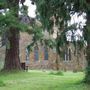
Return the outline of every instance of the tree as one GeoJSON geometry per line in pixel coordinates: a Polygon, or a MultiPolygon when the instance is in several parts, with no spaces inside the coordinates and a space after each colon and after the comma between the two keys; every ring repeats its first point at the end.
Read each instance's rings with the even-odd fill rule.
{"type": "MultiPolygon", "coordinates": [[[[21,68],[19,56],[19,30],[16,28],[12,26],[11,26],[8,31],[8,33],[11,35],[8,35],[7,39],[8,37],[8,46],[7,44],[6,49],[5,60],[4,69],[7,70],[19,69],[20,71],[21,68]]],[[[19,0],[7,0],[7,3],[10,10],[11,13],[12,11],[13,16],[18,19],[18,15],[19,5],[19,0]]]]}
{"type": "MultiPolygon", "coordinates": [[[[37,6],[37,11],[39,12],[42,24],[44,25],[42,26],[48,30],[48,32],[52,33],[50,32],[52,32],[53,22],[51,19],[52,16],[53,18],[53,15],[56,20],[56,25],[57,25],[59,29],[58,33],[57,38],[59,38],[59,39],[56,39],[56,41],[60,40],[60,38],[59,37],[61,36],[62,28],[63,26],[63,32],[65,29],[66,26],[67,28],[67,20],[71,19],[70,18],[70,14],[74,14],[75,12],[79,12],[77,13],[82,14],[82,12],[86,12],[87,16],[87,25],[85,31],[84,29],[85,34],[84,35],[85,39],[87,42],[87,48],[86,53],[87,51],[87,57],[86,57],[88,65],[87,66],[87,70],[85,80],[86,82],[90,82],[90,0],[30,0],[34,3],[35,2],[37,6]]],[[[59,49],[60,45],[61,44],[57,43],[58,49],[57,47],[57,52],[59,49]]]]}
{"type": "MultiPolygon", "coordinates": [[[[19,33],[21,29],[24,29],[26,30],[27,28],[25,24],[25,28],[24,28],[24,24],[20,22],[19,17],[19,13],[18,15],[19,9],[19,2],[21,1],[17,0],[6,0],[2,1],[4,3],[1,3],[1,9],[7,9],[8,7],[9,11],[4,14],[6,15],[0,15],[0,26],[4,28],[5,30],[1,32],[5,32],[6,34],[7,41],[6,42],[6,47],[5,60],[4,69],[2,70],[9,70],[7,71],[16,70],[21,70],[21,68],[19,56],[19,41],[20,33],[19,33]],[[5,7],[4,5],[5,2],[5,7]]],[[[22,5],[23,3],[23,2],[26,0],[21,0],[22,5]]]]}
{"type": "Polygon", "coordinates": [[[62,47],[64,43],[63,43],[65,39],[63,39],[63,42],[62,40],[62,36],[64,38],[64,37],[63,33],[65,28],[66,28],[67,23],[66,23],[68,19],[69,21],[70,17],[69,13],[70,13],[67,7],[67,4],[66,6],[63,0],[62,1],[58,0],[36,0],[37,10],[39,12],[41,21],[43,25],[44,30],[47,30],[50,34],[54,34],[53,33],[55,30],[56,29],[53,27],[57,27],[57,36],[55,40],[56,44],[55,46],[57,55],[56,58],[56,70],[59,70],[58,63],[60,60],[59,61],[60,57],[59,59],[60,53],[60,47],[62,47]]]}
{"type": "Polygon", "coordinates": [[[86,0],[87,2],[87,13],[86,11],[87,15],[87,19],[86,17],[87,21],[87,23],[85,24],[87,24],[84,31],[84,37],[87,42],[87,46],[86,51],[87,57],[86,55],[87,65],[86,72],[85,81],[86,83],[90,83],[90,0],[86,0]]]}

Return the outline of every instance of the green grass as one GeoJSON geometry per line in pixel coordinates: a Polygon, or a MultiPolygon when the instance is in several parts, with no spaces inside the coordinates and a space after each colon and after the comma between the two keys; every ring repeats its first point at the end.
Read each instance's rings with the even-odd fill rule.
{"type": "Polygon", "coordinates": [[[0,87],[6,86],[4,85],[6,84],[2,81],[0,81],[0,87]]]}
{"type": "Polygon", "coordinates": [[[31,70],[28,72],[18,72],[14,73],[16,72],[8,73],[1,73],[0,76],[0,81],[1,81],[0,83],[2,83],[4,84],[0,86],[0,90],[90,90],[90,86],[88,85],[86,85],[80,82],[83,80],[84,76],[85,75],[81,72],[77,73],[68,72],[64,72],[62,76],[62,72],[57,73],[58,72],[53,71],[49,72],[51,71],[39,71],[31,70]],[[52,73],[56,73],[57,74],[54,74],[52,73]]]}

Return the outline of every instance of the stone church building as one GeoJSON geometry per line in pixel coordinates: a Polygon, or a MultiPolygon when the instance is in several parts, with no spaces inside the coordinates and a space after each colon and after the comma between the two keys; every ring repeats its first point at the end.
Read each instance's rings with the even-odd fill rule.
{"type": "MultiPolygon", "coordinates": [[[[27,53],[28,55],[26,48],[28,44],[30,44],[31,41],[32,43],[32,36],[27,34],[28,33],[21,33],[20,42],[20,62],[22,63],[26,63],[24,64],[28,65],[28,68],[33,69],[45,69],[52,70],[56,70],[57,65],[56,62],[56,56],[57,58],[56,50],[54,49],[47,48],[44,46],[39,45],[38,47],[36,46],[35,45],[33,51],[31,51],[27,59],[27,53]]],[[[85,56],[86,58],[85,51],[84,49],[79,50],[78,47],[76,50],[73,44],[69,42],[63,49],[63,53],[62,58],[59,58],[58,61],[58,66],[60,70],[63,70],[67,71],[65,70],[76,71],[80,71],[85,69],[86,65],[86,61],[85,56]]]]}
{"type": "MultiPolygon", "coordinates": [[[[56,70],[57,65],[56,62],[57,57],[56,50],[54,49],[46,48],[45,46],[39,45],[38,47],[36,46],[35,45],[32,52],[28,53],[28,50],[26,49],[27,45],[29,45],[32,41],[32,35],[30,35],[26,33],[21,33],[20,38],[20,61],[21,63],[25,63],[26,66],[28,66],[28,68],[33,69],[48,69],[52,70],[50,69],[56,70]]],[[[74,71],[81,70],[85,69],[86,65],[86,61],[85,57],[86,57],[85,53],[85,49],[84,48],[80,49],[76,48],[76,50],[73,44],[69,42],[69,43],[62,48],[63,54],[64,55],[59,55],[63,57],[59,57],[58,55],[59,60],[58,58],[58,66],[60,70],[72,70],[74,71]]],[[[53,38],[51,37],[56,38],[57,36],[57,32],[58,30],[56,25],[55,24],[55,19],[53,16],[52,19],[54,21],[54,25],[53,28],[54,32],[52,36],[50,37],[53,38]]],[[[21,18],[22,22],[28,23],[26,24],[30,23],[30,24],[33,22],[30,22],[35,20],[30,20],[26,17],[22,19],[21,18]]],[[[48,38],[49,34],[48,36],[48,33],[44,33],[46,34],[45,38],[48,38]]],[[[36,22],[36,24],[40,25],[40,22],[36,22]]]]}

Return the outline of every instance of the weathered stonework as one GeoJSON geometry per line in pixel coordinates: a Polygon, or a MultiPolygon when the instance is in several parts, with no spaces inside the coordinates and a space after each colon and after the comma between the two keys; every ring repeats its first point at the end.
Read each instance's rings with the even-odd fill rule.
{"type": "MultiPolygon", "coordinates": [[[[76,56],[74,52],[75,50],[74,46],[70,43],[68,47],[69,48],[71,49],[71,60],[69,60],[65,61],[63,57],[62,60],[60,57],[58,60],[59,64],[58,65],[59,65],[59,69],[62,70],[66,70],[64,71],[68,70],[77,71],[84,70],[86,66],[86,61],[84,53],[84,49],[83,49],[80,51],[78,52],[81,52],[76,54],[76,56]]],[[[56,65],[58,64],[54,63],[56,62],[56,55],[55,51],[54,51],[50,49],[48,49],[48,53],[49,57],[48,55],[48,60],[44,60],[44,52],[42,50],[43,46],[39,46],[38,52],[39,54],[39,60],[33,60],[35,59],[34,56],[34,51],[30,52],[29,59],[30,57],[28,65],[30,69],[51,69],[56,70],[56,65]]],[[[29,35],[25,33],[23,33],[21,34],[20,45],[20,57],[21,63],[24,62],[26,62],[26,56],[25,49],[28,44],[32,41],[32,37],[29,35]]]]}

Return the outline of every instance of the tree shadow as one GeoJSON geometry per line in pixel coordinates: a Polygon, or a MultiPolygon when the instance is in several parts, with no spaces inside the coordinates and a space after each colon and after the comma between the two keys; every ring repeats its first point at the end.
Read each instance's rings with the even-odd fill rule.
{"type": "Polygon", "coordinates": [[[52,71],[48,74],[50,75],[53,75],[64,76],[64,75],[63,71],[52,71]]]}

